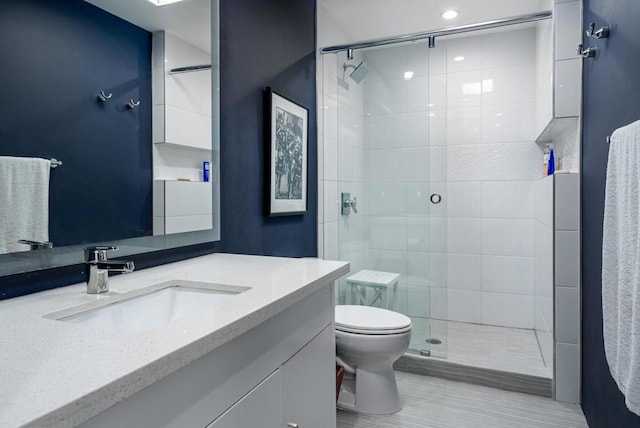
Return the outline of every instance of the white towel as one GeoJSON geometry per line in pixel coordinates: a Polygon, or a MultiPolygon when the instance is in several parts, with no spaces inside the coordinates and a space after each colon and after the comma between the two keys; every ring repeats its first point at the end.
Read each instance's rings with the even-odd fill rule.
{"type": "Polygon", "coordinates": [[[29,246],[17,243],[21,239],[44,241],[49,241],[48,223],[49,219],[49,185],[50,161],[45,159],[0,156],[0,254],[11,252],[29,250],[29,246]]]}
{"type": "Polygon", "coordinates": [[[606,356],[611,373],[620,390],[624,394],[627,408],[640,416],[640,232],[640,120],[613,132],[611,139],[607,169],[603,234],[602,271],[603,330],[606,356]]]}

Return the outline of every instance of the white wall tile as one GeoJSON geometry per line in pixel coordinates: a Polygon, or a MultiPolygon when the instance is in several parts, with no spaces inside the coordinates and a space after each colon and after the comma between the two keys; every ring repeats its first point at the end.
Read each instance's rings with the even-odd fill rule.
{"type": "Polygon", "coordinates": [[[406,54],[406,71],[411,71],[414,73],[414,77],[425,76],[429,75],[429,49],[427,43],[419,43],[415,44],[405,46],[406,54]]]}
{"type": "Polygon", "coordinates": [[[575,58],[576,54],[576,47],[582,40],[581,34],[582,20],[581,6],[580,1],[571,1],[557,5],[554,12],[555,30],[555,56],[556,60],[571,59],[575,58]]]}
{"type": "Polygon", "coordinates": [[[431,111],[437,111],[451,108],[447,106],[447,75],[443,74],[439,75],[433,75],[428,78],[429,82],[428,88],[428,99],[427,108],[431,111]]]}
{"type": "Polygon", "coordinates": [[[461,289],[466,290],[481,291],[482,277],[482,256],[473,254],[453,254],[451,253],[447,255],[446,263],[447,267],[447,287],[450,289],[461,289]]]}
{"type": "Polygon", "coordinates": [[[408,291],[408,296],[407,315],[417,317],[430,317],[430,291],[427,289],[417,289],[409,286],[408,291]]]}
{"type": "Polygon", "coordinates": [[[467,109],[447,110],[447,145],[459,145],[474,144],[482,142],[482,109],[478,108],[467,109]]]}
{"type": "Polygon", "coordinates": [[[556,346],[556,398],[557,401],[573,403],[580,403],[581,373],[581,365],[580,346],[573,344],[557,343],[556,346]]]}
{"type": "Polygon", "coordinates": [[[438,42],[435,48],[428,49],[429,61],[429,71],[430,75],[434,75],[443,74],[447,73],[447,51],[446,47],[447,43],[446,41],[438,41],[438,42]]]}
{"type": "Polygon", "coordinates": [[[405,145],[405,138],[408,127],[404,114],[392,114],[394,115],[365,116],[364,121],[364,145],[365,149],[400,148],[405,145]]]}
{"type": "Polygon", "coordinates": [[[429,146],[438,146],[445,145],[447,141],[447,114],[445,111],[429,112],[428,114],[429,118],[429,146]]]}
{"type": "Polygon", "coordinates": [[[530,65],[514,66],[482,70],[482,100],[483,106],[495,106],[519,104],[532,104],[534,101],[534,67],[530,65]]]}
{"type": "Polygon", "coordinates": [[[390,46],[381,47],[367,50],[364,56],[365,61],[370,70],[370,74],[366,77],[372,81],[376,81],[402,79],[404,74],[406,54],[404,47],[390,46]]]}
{"type": "Polygon", "coordinates": [[[494,256],[482,255],[482,291],[489,292],[518,294],[534,296],[534,261],[533,257],[516,257],[494,256]]]}
{"type": "Polygon", "coordinates": [[[430,187],[428,182],[418,182],[416,183],[406,183],[406,214],[409,216],[428,216],[430,211],[430,187]]]}
{"type": "Polygon", "coordinates": [[[381,250],[391,250],[406,251],[407,247],[407,225],[405,217],[385,217],[377,216],[375,217],[367,217],[366,234],[369,248],[381,250]]]}
{"type": "Polygon", "coordinates": [[[534,254],[533,219],[492,219],[482,218],[482,252],[486,255],[497,255],[523,257],[532,257],[534,254]]]}
{"type": "Polygon", "coordinates": [[[349,260],[353,254],[364,250],[365,246],[365,231],[364,220],[362,217],[351,216],[347,217],[342,217],[338,220],[339,254],[340,260],[349,260]]]}
{"type": "Polygon", "coordinates": [[[555,226],[556,230],[579,230],[580,226],[580,179],[578,174],[559,174],[554,176],[555,182],[555,226]]]}
{"type": "Polygon", "coordinates": [[[482,142],[487,143],[534,141],[534,104],[520,104],[516,105],[485,107],[482,111],[482,142]]]}
{"type": "Polygon", "coordinates": [[[325,223],[337,221],[340,216],[340,196],[338,192],[338,182],[334,181],[324,181],[324,190],[323,213],[324,221],[325,223]]]}
{"type": "Polygon", "coordinates": [[[568,59],[570,60],[556,61],[555,66],[555,117],[571,117],[580,115],[582,86],[581,83],[581,59],[568,59]]]}
{"type": "Polygon", "coordinates": [[[366,182],[364,185],[364,194],[359,201],[360,205],[365,207],[366,214],[372,216],[401,216],[406,214],[406,197],[405,184],[396,182],[390,183],[366,182]]]}
{"type": "Polygon", "coordinates": [[[430,217],[429,219],[430,227],[429,225],[430,237],[430,248],[432,252],[437,253],[445,253],[449,251],[449,246],[447,238],[448,231],[447,228],[447,218],[443,217],[430,217]]]}
{"type": "Polygon", "coordinates": [[[455,39],[449,40],[447,44],[447,73],[453,73],[480,70],[482,63],[482,43],[480,37],[464,37],[455,39]]]}
{"type": "Polygon", "coordinates": [[[340,142],[338,146],[338,178],[341,181],[356,182],[363,180],[363,151],[362,149],[349,144],[340,142]]]}
{"type": "Polygon", "coordinates": [[[559,342],[578,344],[580,343],[581,325],[580,292],[579,288],[556,287],[555,296],[555,325],[556,337],[559,342]]]}
{"type": "Polygon", "coordinates": [[[362,148],[363,144],[363,118],[361,113],[357,113],[343,106],[339,106],[340,114],[339,112],[338,127],[338,140],[341,144],[345,143],[357,147],[362,148]]]}
{"type": "Polygon", "coordinates": [[[324,94],[323,106],[324,110],[323,119],[323,135],[327,138],[334,140],[336,140],[338,135],[338,105],[337,100],[333,97],[324,94]]]}
{"type": "Polygon", "coordinates": [[[430,223],[428,217],[405,217],[406,225],[406,248],[408,251],[419,252],[427,252],[430,248],[430,223]]]}
{"type": "Polygon", "coordinates": [[[535,35],[535,29],[531,28],[521,30],[509,31],[508,33],[500,32],[489,34],[482,36],[482,67],[485,69],[521,65],[535,64],[535,50],[536,46],[535,35]]]}
{"type": "Polygon", "coordinates": [[[534,325],[533,309],[534,305],[532,296],[483,292],[482,295],[482,323],[491,325],[495,325],[508,327],[532,329],[534,325]]]}
{"type": "Polygon", "coordinates": [[[412,112],[427,111],[430,104],[434,103],[434,95],[441,91],[439,89],[435,89],[436,93],[431,95],[430,90],[430,85],[434,86],[434,82],[429,82],[433,79],[427,76],[422,77],[414,77],[405,81],[405,90],[406,94],[405,103],[405,112],[412,112]]]}
{"type": "Polygon", "coordinates": [[[406,145],[409,147],[425,147],[430,145],[429,136],[429,117],[427,112],[415,112],[406,114],[406,145]]]}
{"type": "Polygon", "coordinates": [[[479,219],[463,218],[447,218],[447,243],[448,251],[452,253],[481,254],[482,249],[481,240],[481,222],[479,219]]]}
{"type": "Polygon", "coordinates": [[[482,216],[486,218],[533,218],[533,187],[531,181],[488,181],[482,183],[482,216]]]}
{"type": "Polygon", "coordinates": [[[406,181],[426,181],[430,179],[435,179],[429,168],[425,168],[425,166],[431,165],[430,160],[434,158],[432,155],[437,148],[430,149],[426,147],[416,147],[412,148],[407,148],[404,153],[404,157],[401,175],[401,180],[406,181]]]}
{"type": "Polygon", "coordinates": [[[447,212],[450,217],[460,217],[467,218],[472,217],[477,218],[481,217],[481,212],[482,190],[480,182],[449,182],[447,185],[447,192],[444,196],[447,206],[447,212]]]}
{"type": "Polygon", "coordinates": [[[325,135],[323,142],[323,162],[324,166],[323,177],[325,180],[329,180],[338,181],[338,145],[337,140],[330,138],[325,135]]]}
{"type": "MultiPolygon", "coordinates": [[[[554,209],[554,180],[556,176],[549,176],[534,181],[534,218],[551,229],[553,227],[554,209]]],[[[542,168],[542,161],[541,163],[541,170],[542,168]]]]}
{"type": "Polygon", "coordinates": [[[448,180],[457,181],[504,180],[529,180],[541,176],[541,163],[542,155],[537,143],[509,143],[478,145],[448,146],[447,151],[447,168],[448,180]]]}
{"type": "Polygon", "coordinates": [[[324,224],[324,259],[329,260],[339,260],[339,243],[338,226],[338,222],[336,221],[334,222],[329,222],[324,224]]]}
{"type": "Polygon", "coordinates": [[[556,231],[555,238],[555,286],[576,287],[580,286],[580,231],[556,231]]]}
{"type": "Polygon", "coordinates": [[[482,100],[482,75],[480,71],[471,71],[469,72],[463,72],[447,75],[447,108],[452,109],[480,107],[482,100]]]}
{"type": "Polygon", "coordinates": [[[364,111],[365,115],[378,115],[400,113],[405,113],[405,93],[404,88],[405,80],[370,81],[365,80],[363,83],[364,95],[364,111]]]}
{"type": "MultiPolygon", "coordinates": [[[[420,180],[427,179],[431,181],[436,181],[441,182],[446,180],[447,161],[446,156],[446,148],[442,146],[434,146],[427,149],[426,152],[427,158],[416,158],[420,161],[426,161],[428,166],[428,177],[421,174],[414,174],[409,178],[412,180],[420,180]]],[[[411,156],[412,154],[409,150],[407,155],[411,156]]]]}
{"type": "Polygon", "coordinates": [[[433,319],[438,319],[443,320],[448,318],[447,292],[447,288],[437,287],[431,287],[430,290],[430,317],[433,319]]]}
{"type": "Polygon", "coordinates": [[[337,66],[337,55],[321,55],[323,70],[323,77],[322,81],[323,87],[322,89],[325,94],[331,94],[335,98],[337,95],[337,85],[338,73],[337,66]]]}
{"type": "Polygon", "coordinates": [[[430,253],[409,251],[407,253],[407,284],[410,286],[418,286],[427,287],[429,284],[429,278],[431,274],[430,263],[429,264],[430,257],[430,253]]]}
{"type": "Polygon", "coordinates": [[[447,319],[454,321],[477,323],[482,323],[481,300],[481,293],[476,291],[451,289],[447,289],[447,319]]]}

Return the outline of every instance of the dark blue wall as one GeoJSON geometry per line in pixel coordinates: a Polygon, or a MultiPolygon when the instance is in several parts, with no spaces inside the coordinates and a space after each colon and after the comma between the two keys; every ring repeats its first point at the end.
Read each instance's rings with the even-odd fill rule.
{"type": "MultiPolygon", "coordinates": [[[[292,256],[316,256],[317,188],[317,167],[315,62],[315,0],[280,0],[276,2],[267,2],[260,0],[221,0],[221,206],[222,238],[221,242],[163,251],[132,257],[139,269],[218,251],[254,254],[292,256]],[[268,218],[264,216],[264,185],[263,88],[269,85],[283,95],[307,107],[309,111],[308,211],[305,215],[268,218]]],[[[84,270],[81,265],[66,267],[0,278],[0,299],[12,297],[83,281],[84,270]]],[[[60,10],[66,2],[42,0],[60,10]]],[[[103,89],[91,86],[86,103],[92,108],[92,91],[103,89]]],[[[52,174],[57,174],[69,165],[68,160],[55,152],[66,164],[52,174]]],[[[39,126],[38,120],[52,121],[40,116],[32,121],[32,126],[39,126]]],[[[0,115],[0,130],[6,127],[0,115]]],[[[91,78],[78,73],[77,79],[91,78]]]]}
{"type": "Polygon", "coordinates": [[[0,0],[0,53],[2,60],[0,79],[0,155],[55,158],[63,161],[63,166],[52,170],[50,190],[50,240],[57,246],[148,235],[152,233],[151,190],[152,186],[151,127],[151,38],[149,33],[81,0],[0,0]],[[124,109],[124,103],[131,98],[141,101],[141,108],[132,111],[124,109]],[[101,90],[114,95],[106,104],[96,102],[96,95],[101,90]]]}
{"type": "Polygon", "coordinates": [[[623,397],[612,378],[605,358],[602,328],[601,275],[602,228],[604,204],[604,190],[608,149],[606,139],[616,128],[640,119],[640,27],[637,22],[640,17],[640,3],[636,0],[584,0],[584,26],[591,22],[596,22],[596,28],[611,24],[612,32],[610,39],[585,39],[584,43],[598,48],[597,58],[584,60],[584,72],[583,91],[584,95],[582,165],[582,300],[583,321],[582,326],[582,407],[590,427],[599,428],[610,427],[614,428],[640,427],[640,418],[626,409],[623,397]]]}
{"type": "Polygon", "coordinates": [[[288,256],[315,256],[317,252],[316,224],[317,220],[316,64],[315,57],[315,0],[222,0],[220,13],[221,29],[221,171],[222,238],[224,251],[236,253],[288,256]],[[308,182],[308,211],[305,215],[266,218],[264,214],[265,153],[263,91],[269,85],[278,93],[306,107],[309,111],[308,182]]]}

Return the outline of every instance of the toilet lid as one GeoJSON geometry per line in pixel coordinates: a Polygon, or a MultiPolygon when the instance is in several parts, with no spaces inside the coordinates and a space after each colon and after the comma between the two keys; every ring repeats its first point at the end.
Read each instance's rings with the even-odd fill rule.
{"type": "Polygon", "coordinates": [[[397,334],[406,332],[411,330],[411,319],[402,314],[388,310],[374,307],[355,305],[337,305],[335,309],[335,315],[336,329],[345,332],[364,334],[397,334]]]}

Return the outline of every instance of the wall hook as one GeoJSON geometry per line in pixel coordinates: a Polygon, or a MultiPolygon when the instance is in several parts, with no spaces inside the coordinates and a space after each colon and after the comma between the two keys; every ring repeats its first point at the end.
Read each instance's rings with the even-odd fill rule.
{"type": "Polygon", "coordinates": [[[608,38],[610,34],[610,27],[608,26],[604,26],[597,30],[595,30],[595,24],[594,22],[590,23],[590,24],[586,34],[589,37],[594,37],[598,39],[604,38],[608,38]]]}
{"type": "Polygon", "coordinates": [[[583,48],[583,44],[579,44],[581,45],[578,45],[577,53],[578,55],[583,57],[584,58],[591,58],[595,57],[597,49],[595,47],[591,47],[583,48]]]}
{"type": "Polygon", "coordinates": [[[134,109],[140,105],[140,101],[139,100],[136,102],[135,103],[133,99],[130,99],[126,106],[129,109],[134,109]]]}
{"type": "Polygon", "coordinates": [[[98,101],[103,102],[104,102],[112,97],[113,94],[111,93],[110,92],[107,96],[104,91],[100,91],[100,92],[97,97],[98,101]]]}

